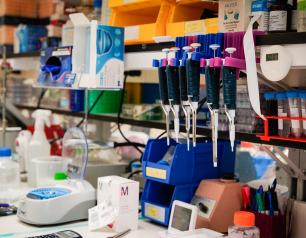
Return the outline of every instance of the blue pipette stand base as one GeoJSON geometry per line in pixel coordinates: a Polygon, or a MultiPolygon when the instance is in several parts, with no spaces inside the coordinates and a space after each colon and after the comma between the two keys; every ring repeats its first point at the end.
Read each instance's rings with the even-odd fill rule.
{"type": "Polygon", "coordinates": [[[173,139],[168,147],[165,139],[161,139],[159,140],[150,140],[147,145],[143,158],[143,162],[142,164],[145,178],[159,182],[174,185],[178,185],[198,183],[203,179],[208,179],[219,178],[226,174],[233,173],[235,166],[235,149],[233,153],[231,150],[230,142],[225,140],[218,140],[218,167],[213,167],[212,148],[212,142],[209,140],[197,143],[197,147],[190,147],[189,152],[187,149],[187,144],[177,144],[173,139]],[[168,163],[161,163],[170,146],[176,146],[175,147],[172,157],[168,163]]]}

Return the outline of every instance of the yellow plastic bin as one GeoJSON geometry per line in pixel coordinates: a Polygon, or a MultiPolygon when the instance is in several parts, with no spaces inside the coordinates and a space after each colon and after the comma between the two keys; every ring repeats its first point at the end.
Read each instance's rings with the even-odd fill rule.
{"type": "Polygon", "coordinates": [[[121,26],[125,27],[125,44],[131,44],[152,43],[154,42],[153,37],[158,36],[166,36],[166,25],[169,15],[170,11],[174,6],[176,0],[136,0],[127,2],[120,0],[109,0],[109,6],[112,10],[112,14],[110,22],[110,25],[115,26],[121,26]]]}
{"type": "Polygon", "coordinates": [[[218,12],[218,3],[214,2],[205,1],[197,0],[179,0],[175,5],[175,7],[171,9],[166,27],[166,35],[171,37],[190,35],[201,34],[218,33],[218,18],[211,18],[202,20],[200,19],[205,8],[211,10],[218,12]]]}

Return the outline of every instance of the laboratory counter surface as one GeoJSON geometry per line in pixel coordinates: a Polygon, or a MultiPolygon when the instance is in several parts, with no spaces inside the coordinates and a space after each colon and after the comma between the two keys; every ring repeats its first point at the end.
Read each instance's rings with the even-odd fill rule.
{"type": "MultiPolygon", "coordinates": [[[[88,226],[88,222],[86,221],[71,223],[55,226],[50,226],[38,227],[29,225],[24,223],[20,221],[16,215],[0,217],[0,238],[11,238],[9,237],[18,238],[22,238],[35,236],[48,234],[60,231],[67,230],[72,230],[80,234],[84,238],[105,238],[114,236],[117,233],[109,232],[104,232],[100,231],[90,232],[88,226]]],[[[139,219],[138,230],[129,232],[124,238],[154,238],[158,237],[158,232],[164,230],[164,228],[139,219]]]]}

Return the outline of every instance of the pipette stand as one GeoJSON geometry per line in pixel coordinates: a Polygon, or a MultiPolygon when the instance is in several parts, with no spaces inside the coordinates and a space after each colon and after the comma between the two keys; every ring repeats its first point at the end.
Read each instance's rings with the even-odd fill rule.
{"type": "Polygon", "coordinates": [[[177,200],[186,202],[190,202],[193,196],[196,187],[202,179],[221,178],[224,174],[233,173],[235,166],[235,152],[231,152],[229,141],[224,140],[220,140],[218,144],[218,149],[220,156],[220,162],[218,167],[214,167],[212,161],[212,144],[210,140],[199,141],[196,147],[191,147],[189,151],[187,149],[187,144],[181,144],[177,143],[173,140],[170,141],[170,146],[166,146],[166,138],[156,140],[149,140],[146,147],[143,157],[143,175],[146,180],[144,191],[142,198],[142,212],[144,217],[163,225],[168,225],[172,201],[177,200]],[[160,162],[170,155],[171,160],[168,164],[160,162]]]}

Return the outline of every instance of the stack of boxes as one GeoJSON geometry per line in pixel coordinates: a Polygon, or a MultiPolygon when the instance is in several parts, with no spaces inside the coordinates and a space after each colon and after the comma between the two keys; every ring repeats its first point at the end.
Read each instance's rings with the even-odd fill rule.
{"type": "Polygon", "coordinates": [[[49,21],[49,17],[51,14],[52,8],[49,7],[53,0],[35,0],[31,1],[15,0],[0,0],[0,45],[6,45],[8,53],[11,53],[13,50],[13,46],[15,42],[15,33],[18,25],[21,24],[34,25],[41,24],[46,25],[49,21]]]}

